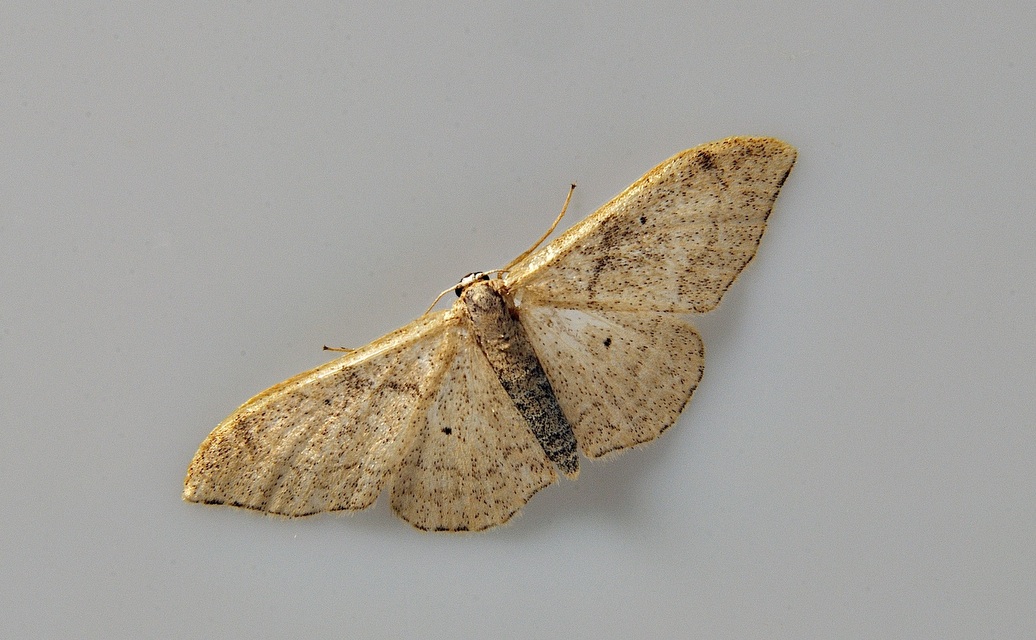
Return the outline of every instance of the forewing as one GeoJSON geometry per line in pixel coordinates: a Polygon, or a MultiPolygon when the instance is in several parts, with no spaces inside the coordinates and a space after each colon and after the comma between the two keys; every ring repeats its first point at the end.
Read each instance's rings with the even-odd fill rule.
{"type": "Polygon", "coordinates": [[[774,200],[794,162],[796,150],[782,141],[766,138],[731,138],[685,151],[661,164],[590,216],[510,270],[506,281],[515,295],[573,308],[702,312],[713,309],[731,283],[754,256],[774,200]]]}
{"type": "Polygon", "coordinates": [[[443,531],[477,531],[506,522],[540,489],[554,482],[557,476],[553,465],[506,393],[466,325],[452,326],[449,335],[450,364],[427,407],[415,424],[415,436],[392,487],[392,507],[398,515],[420,529],[443,531]]]}
{"type": "Polygon", "coordinates": [[[673,314],[653,312],[624,312],[566,309],[544,305],[524,305],[520,311],[520,318],[545,370],[563,411],[570,422],[581,450],[592,458],[652,440],[675,422],[700,380],[704,364],[703,344],[694,328],[673,314]]]}
{"type": "Polygon", "coordinates": [[[429,314],[405,327],[343,357],[289,379],[252,398],[219,425],[201,445],[189,467],[185,482],[184,499],[196,502],[231,505],[291,516],[300,516],[326,511],[364,509],[374,502],[387,479],[395,473],[413,435],[412,423],[436,388],[446,368],[443,351],[447,330],[451,322],[450,311],[429,314]]]}

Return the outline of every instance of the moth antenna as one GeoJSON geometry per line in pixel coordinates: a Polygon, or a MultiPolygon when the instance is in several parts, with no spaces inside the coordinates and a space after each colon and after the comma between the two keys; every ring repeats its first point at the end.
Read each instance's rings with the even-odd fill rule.
{"type": "Polygon", "coordinates": [[[456,286],[447,289],[443,291],[439,294],[425,311],[424,314],[429,313],[435,306],[446,294],[456,290],[456,286]]]}
{"type": "MultiPolygon", "coordinates": [[[[480,273],[489,274],[495,274],[499,275],[508,271],[516,264],[520,262],[538,248],[554,231],[564,216],[566,212],[576,185],[572,183],[562,208],[550,227],[531,247],[510,262],[503,268],[486,271],[480,273]]],[[[434,300],[426,310],[425,314],[431,311],[435,306],[447,293],[458,290],[456,286],[441,292],[434,300]]]]}
{"type": "Polygon", "coordinates": [[[576,185],[571,183],[570,189],[563,205],[562,209],[548,230],[528,249],[510,262],[503,269],[495,270],[498,272],[505,272],[510,271],[513,266],[519,263],[534,251],[551,235],[558,225],[565,214],[576,185]]]}
{"type": "Polygon", "coordinates": [[[463,289],[477,281],[483,281],[491,279],[489,274],[498,274],[502,272],[502,269],[493,269],[495,270],[473,272],[465,276],[460,283],[449,289],[445,290],[439,294],[425,312],[426,315],[438,302],[444,296],[451,291],[455,292],[459,298],[463,289]]]}

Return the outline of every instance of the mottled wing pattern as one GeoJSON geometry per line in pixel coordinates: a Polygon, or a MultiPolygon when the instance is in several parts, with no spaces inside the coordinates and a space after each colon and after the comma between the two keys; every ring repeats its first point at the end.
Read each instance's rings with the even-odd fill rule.
{"type": "Polygon", "coordinates": [[[616,312],[566,309],[544,305],[522,306],[521,320],[546,372],[564,413],[572,425],[578,444],[585,455],[592,458],[652,440],[674,423],[700,380],[704,364],[703,344],[695,329],[675,314],[652,312],[616,312]]]}
{"type": "Polygon", "coordinates": [[[214,430],[199,449],[188,470],[183,497],[191,501],[244,507],[287,516],[300,516],[329,511],[364,509],[372,504],[387,483],[392,482],[392,508],[417,528],[443,531],[482,530],[510,519],[538,490],[556,481],[557,473],[475,343],[466,319],[453,310],[432,314],[353,353],[281,383],[248,401],[214,430]]]}
{"type": "Polygon", "coordinates": [[[511,269],[506,278],[509,287],[524,300],[572,308],[705,312],[715,307],[730,284],[754,256],[772,205],[795,160],[795,149],[778,140],[765,138],[731,138],[690,149],[664,162],[583,221],[511,269]]]}
{"type": "Polygon", "coordinates": [[[557,476],[553,465],[508,396],[465,323],[458,323],[450,328],[447,354],[449,364],[426,408],[415,424],[415,436],[392,487],[392,508],[403,518],[420,529],[443,531],[476,531],[506,522],[540,489],[554,482],[557,476]]]}
{"type": "Polygon", "coordinates": [[[407,451],[414,432],[410,424],[421,416],[423,405],[440,383],[448,363],[441,357],[450,311],[430,314],[356,351],[277,385],[251,399],[220,424],[201,445],[189,467],[185,482],[184,499],[196,502],[239,506],[293,517],[327,511],[364,509],[373,503],[407,451]]]}
{"type": "Polygon", "coordinates": [[[512,269],[504,280],[519,306],[520,319],[535,348],[583,453],[592,458],[652,440],[675,422],[702,376],[704,361],[703,345],[697,333],[678,314],[710,311],[755,253],[775,198],[795,160],[795,149],[777,139],[732,138],[688,150],[659,165],[606,205],[512,269]]]}

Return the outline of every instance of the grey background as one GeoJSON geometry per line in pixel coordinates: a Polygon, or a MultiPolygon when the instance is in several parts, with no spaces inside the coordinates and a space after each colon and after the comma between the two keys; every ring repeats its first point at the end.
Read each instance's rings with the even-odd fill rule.
{"type": "Polygon", "coordinates": [[[1036,389],[1035,10],[1026,2],[941,7],[862,3],[555,3],[486,4],[102,3],[6,3],[0,11],[0,478],[0,634],[9,637],[656,637],[1033,637],[1036,633],[1036,389]],[[581,478],[540,492],[512,525],[480,536],[425,535],[393,517],[383,501],[365,514],[291,521],[181,503],[181,477],[196,447],[214,425],[253,393],[326,359],[321,344],[360,345],[416,317],[438,292],[470,270],[500,267],[538,236],[559,209],[570,181],[579,182],[568,222],[577,221],[666,157],[686,147],[739,133],[781,136],[798,147],[801,157],[778,202],[758,257],[717,311],[697,321],[709,350],[705,379],[678,425],[652,446],[585,467],[581,478]]]}

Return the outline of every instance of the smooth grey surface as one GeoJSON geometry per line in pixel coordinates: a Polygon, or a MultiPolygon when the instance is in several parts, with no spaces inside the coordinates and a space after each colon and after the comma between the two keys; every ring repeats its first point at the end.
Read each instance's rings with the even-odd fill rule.
{"type": "Polygon", "coordinates": [[[857,3],[663,3],[467,5],[287,3],[7,3],[0,10],[0,320],[1,635],[5,637],[677,637],[845,637],[1016,638],[1036,636],[1036,260],[1035,9],[1025,2],[935,8],[857,3]],[[418,316],[435,295],[469,271],[502,266],[546,229],[575,180],[570,223],[580,219],[666,157],[686,147],[737,134],[774,135],[797,145],[801,157],[780,198],[757,259],[716,312],[699,320],[709,358],[703,383],[679,424],[651,447],[584,467],[581,478],[540,492],[512,526],[480,536],[423,535],[391,516],[383,499],[370,513],[290,521],[180,502],[182,475],[196,447],[214,425],[251,394],[326,359],[321,344],[359,345],[418,316]]]}

